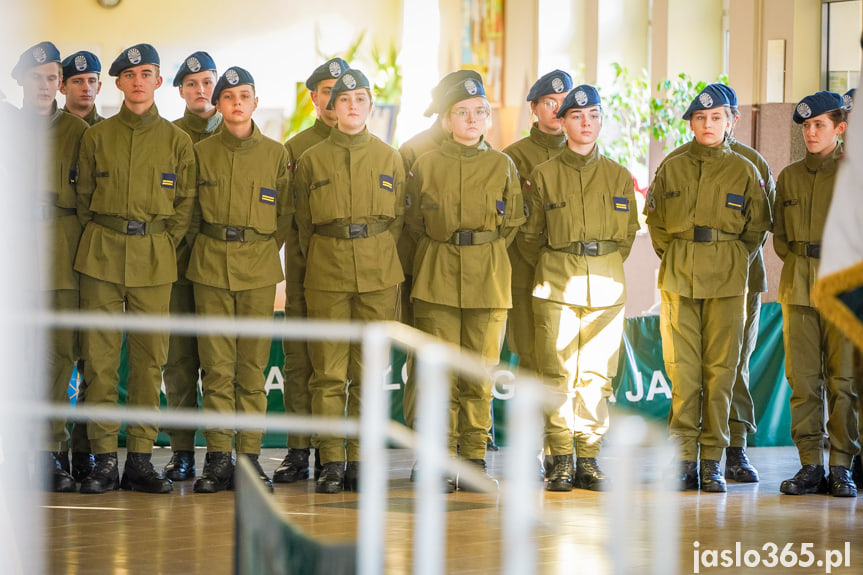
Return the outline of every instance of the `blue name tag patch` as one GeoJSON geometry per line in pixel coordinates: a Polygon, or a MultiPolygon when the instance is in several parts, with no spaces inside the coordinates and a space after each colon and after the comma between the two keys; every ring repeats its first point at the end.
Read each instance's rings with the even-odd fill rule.
{"type": "Polygon", "coordinates": [[[628,198],[615,196],[613,197],[614,207],[615,211],[619,211],[628,212],[629,210],[629,202],[628,198]]]}
{"type": "Polygon", "coordinates": [[[176,187],[177,175],[172,173],[162,173],[161,178],[161,187],[170,189],[174,189],[176,187]]]}
{"type": "Polygon", "coordinates": [[[270,205],[275,205],[276,200],[277,196],[277,190],[262,187],[260,190],[259,199],[260,202],[270,205]]]}
{"type": "Polygon", "coordinates": [[[394,185],[394,181],[392,176],[381,174],[379,177],[379,187],[384,190],[392,192],[394,185]]]}
{"type": "Polygon", "coordinates": [[[496,207],[497,215],[500,216],[505,216],[505,201],[503,200],[497,200],[496,203],[496,207]]]}
{"type": "Polygon", "coordinates": [[[741,195],[729,193],[726,199],[726,207],[737,210],[742,211],[743,209],[745,198],[741,195]]]}

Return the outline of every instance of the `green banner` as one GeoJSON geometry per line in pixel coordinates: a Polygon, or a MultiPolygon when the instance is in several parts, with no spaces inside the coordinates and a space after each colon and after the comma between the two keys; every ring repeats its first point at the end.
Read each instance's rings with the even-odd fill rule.
{"type": "MultiPolygon", "coordinates": [[[[626,318],[617,376],[613,382],[613,400],[617,405],[659,421],[667,420],[671,397],[671,383],[664,369],[658,316],[626,318]]],[[[776,302],[762,305],[757,346],[750,363],[751,382],[750,389],[756,412],[757,433],[749,435],[749,444],[755,446],[776,446],[791,445],[789,403],[791,391],[785,379],[781,308],[776,302]]],[[[492,439],[496,445],[506,445],[506,405],[514,392],[511,384],[514,377],[512,369],[519,359],[504,346],[500,364],[494,374],[492,439]]],[[[282,369],[284,358],[281,341],[273,341],[266,376],[268,414],[284,413],[283,395],[284,381],[282,369]]],[[[392,354],[392,370],[388,373],[387,388],[389,392],[391,418],[403,423],[402,398],[406,374],[404,353],[395,349],[392,354]]],[[[120,371],[120,404],[125,403],[128,367],[124,345],[120,371]]],[[[263,439],[263,446],[269,448],[285,447],[286,434],[267,432],[263,439]]],[[[169,445],[169,436],[160,432],[157,445],[169,445]]],[[[70,386],[70,395],[74,397],[78,385],[74,376],[70,386]]],[[[203,437],[198,433],[196,444],[204,445],[203,437]]],[[[126,436],[121,431],[121,445],[126,436]]],[[[163,391],[162,406],[166,402],[163,391]]]]}

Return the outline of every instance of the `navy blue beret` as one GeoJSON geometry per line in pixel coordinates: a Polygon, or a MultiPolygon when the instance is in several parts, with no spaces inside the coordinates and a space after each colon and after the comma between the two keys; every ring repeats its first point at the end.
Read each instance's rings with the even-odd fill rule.
{"type": "Polygon", "coordinates": [[[856,94],[856,89],[852,88],[846,92],[843,96],[844,105],[843,107],[849,112],[853,111],[855,92],[856,94]]]}
{"type": "Polygon", "coordinates": [[[477,97],[485,97],[486,95],[482,81],[469,77],[451,86],[442,97],[439,103],[439,111],[445,111],[449,109],[459,102],[477,97]]]}
{"type": "Polygon", "coordinates": [[[802,124],[806,120],[834,110],[844,108],[845,103],[842,96],[837,93],[828,91],[819,91],[814,94],[804,97],[798,104],[793,115],[793,121],[798,124],[802,124]]]}
{"type": "Polygon", "coordinates": [[[61,63],[59,51],[53,43],[48,41],[43,41],[27,49],[21,54],[17,63],[13,69],[11,74],[14,79],[20,80],[25,72],[35,67],[51,62],[61,63]]]}
{"type": "Polygon", "coordinates": [[[364,88],[370,89],[371,85],[368,79],[360,70],[349,68],[342,73],[333,86],[331,91],[329,100],[325,109],[334,110],[336,98],[342,93],[364,88]]]}
{"type": "Polygon", "coordinates": [[[567,72],[557,69],[542,76],[533,84],[528,93],[526,101],[532,102],[543,96],[551,94],[557,94],[569,92],[573,86],[573,82],[571,77],[567,72]]]}
{"type": "Polygon", "coordinates": [[[431,91],[432,100],[424,114],[427,117],[440,113],[445,110],[442,108],[441,103],[449,89],[456,85],[461,83],[468,79],[471,79],[481,84],[483,79],[480,74],[473,70],[457,70],[446,75],[441,79],[435,88],[431,91]]]}
{"type": "Polygon", "coordinates": [[[173,80],[173,87],[180,87],[185,76],[203,71],[216,71],[217,68],[213,59],[206,51],[197,51],[186,58],[173,80]]]}
{"type": "Polygon", "coordinates": [[[121,72],[129,68],[148,64],[160,66],[160,61],[158,53],[151,44],[141,43],[128,48],[121,53],[112,63],[109,69],[109,76],[118,77],[121,72]]]}
{"type": "Polygon", "coordinates": [[[717,84],[711,84],[707,86],[695,97],[682,117],[683,120],[689,120],[692,115],[698,111],[720,107],[731,106],[730,100],[728,94],[725,89],[720,89],[717,84]]]}
{"type": "Polygon", "coordinates": [[[556,115],[557,118],[563,118],[568,110],[574,108],[578,109],[596,106],[601,106],[601,100],[598,92],[594,86],[584,84],[573,88],[566,96],[561,106],[556,115]]]}
{"type": "Polygon", "coordinates": [[[218,81],[211,97],[211,102],[214,106],[216,104],[222,91],[228,88],[232,88],[241,85],[255,85],[252,75],[246,70],[236,66],[232,66],[225,71],[218,81]]]}
{"type": "Polygon", "coordinates": [[[346,71],[350,68],[349,64],[341,58],[333,58],[316,68],[306,81],[305,84],[308,90],[312,91],[316,90],[318,83],[324,80],[333,79],[337,79],[346,71]]]}
{"type": "Polygon", "coordinates": [[[725,93],[728,101],[728,105],[732,107],[738,107],[738,100],[736,92],[729,86],[725,84],[721,83],[713,83],[709,85],[716,88],[725,93]]]}
{"type": "Polygon", "coordinates": [[[97,56],[91,52],[87,51],[79,51],[66,57],[61,64],[63,71],[63,76],[64,80],[68,79],[74,76],[89,73],[94,73],[99,74],[101,71],[101,63],[97,56]]]}

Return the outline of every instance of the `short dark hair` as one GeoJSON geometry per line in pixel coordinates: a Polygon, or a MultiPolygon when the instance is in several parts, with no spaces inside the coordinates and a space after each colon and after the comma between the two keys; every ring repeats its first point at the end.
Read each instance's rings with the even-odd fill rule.
{"type": "Polygon", "coordinates": [[[835,126],[836,126],[843,122],[847,122],[848,114],[847,110],[843,108],[839,108],[830,111],[826,113],[835,126]]]}

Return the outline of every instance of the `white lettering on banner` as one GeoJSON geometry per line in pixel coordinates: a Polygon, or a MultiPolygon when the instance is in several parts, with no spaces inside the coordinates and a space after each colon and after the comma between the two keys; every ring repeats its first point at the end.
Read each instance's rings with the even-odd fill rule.
{"type": "Polygon", "coordinates": [[[385,372],[384,377],[385,384],[384,385],[384,390],[389,391],[396,391],[400,389],[401,384],[398,382],[391,382],[391,375],[393,372],[393,368],[392,364],[389,364],[385,372]]]}
{"type": "Polygon", "coordinates": [[[495,371],[493,375],[493,382],[492,393],[494,397],[500,400],[507,400],[512,398],[514,394],[514,387],[512,384],[515,378],[514,374],[510,370],[501,369],[495,371]]]}
{"type": "Polygon", "coordinates": [[[271,366],[266,379],[265,388],[265,393],[269,393],[271,390],[278,389],[284,393],[284,378],[281,369],[276,366],[271,366]]]}
{"type": "Polygon", "coordinates": [[[636,372],[635,377],[635,392],[629,391],[625,391],[625,396],[628,401],[632,403],[639,402],[644,399],[651,402],[658,393],[665,396],[669,400],[672,396],[670,386],[665,378],[663,372],[659,370],[655,370],[652,375],[650,385],[645,399],[643,385],[643,377],[640,372],[636,372]]]}

